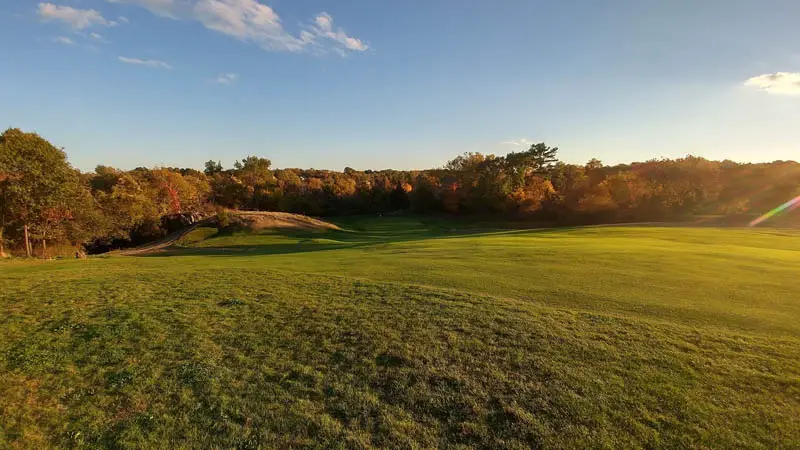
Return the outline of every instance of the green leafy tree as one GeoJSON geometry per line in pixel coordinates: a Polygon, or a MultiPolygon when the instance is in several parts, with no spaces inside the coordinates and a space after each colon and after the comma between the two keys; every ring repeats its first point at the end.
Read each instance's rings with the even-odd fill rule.
{"type": "MultiPolygon", "coordinates": [[[[75,200],[81,197],[80,192],[84,187],[77,171],[73,169],[67,161],[65,153],[35,133],[25,133],[18,129],[9,129],[0,136],[0,172],[13,182],[4,181],[3,196],[6,211],[11,221],[22,227],[40,240],[43,254],[46,254],[47,239],[51,237],[62,237],[65,223],[73,218],[74,209],[82,207],[75,200]]],[[[26,242],[26,250],[30,251],[30,246],[26,242]]]]}
{"type": "Polygon", "coordinates": [[[234,164],[234,174],[237,180],[241,183],[245,190],[247,195],[247,199],[244,203],[255,209],[259,209],[266,199],[267,192],[270,186],[274,183],[275,179],[270,168],[272,163],[269,159],[253,156],[249,156],[234,164]]]}
{"type": "Polygon", "coordinates": [[[148,187],[146,180],[137,176],[132,172],[122,172],[114,182],[110,192],[100,191],[95,192],[94,196],[100,207],[107,226],[106,239],[128,239],[132,231],[146,223],[156,223],[161,216],[155,195],[148,187]]]}
{"type": "Polygon", "coordinates": [[[413,189],[410,194],[410,205],[412,210],[418,213],[427,213],[442,210],[441,203],[436,195],[440,188],[440,182],[439,178],[432,174],[421,172],[413,181],[413,189]]]}
{"type": "Polygon", "coordinates": [[[208,160],[205,165],[204,173],[209,176],[223,172],[223,167],[220,161],[208,160]]]}
{"type": "MultiPolygon", "coordinates": [[[[5,229],[7,225],[7,218],[9,218],[11,214],[7,194],[8,185],[15,180],[15,175],[7,172],[3,172],[0,167],[0,258],[8,257],[5,251],[5,229]]],[[[0,156],[5,152],[2,142],[0,142],[0,156]]]]}
{"type": "Polygon", "coordinates": [[[554,163],[558,162],[557,155],[558,147],[550,147],[543,143],[533,144],[528,150],[523,152],[513,152],[506,155],[505,160],[508,169],[512,177],[514,189],[525,185],[525,178],[534,175],[545,175],[552,168],[554,163]]]}

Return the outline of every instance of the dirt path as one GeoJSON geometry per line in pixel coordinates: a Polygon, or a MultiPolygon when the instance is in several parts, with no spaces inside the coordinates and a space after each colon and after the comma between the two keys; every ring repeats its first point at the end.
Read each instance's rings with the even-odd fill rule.
{"type": "MultiPolygon", "coordinates": [[[[341,230],[334,224],[310,217],[298,214],[276,212],[228,211],[231,222],[235,227],[252,230],[273,229],[290,229],[308,231],[320,231],[341,230]]],[[[111,254],[127,256],[141,255],[160,251],[174,244],[184,236],[201,226],[209,225],[216,222],[217,218],[215,216],[200,221],[184,229],[152,242],[133,248],[113,252],[111,254]]]]}
{"type": "Polygon", "coordinates": [[[155,252],[171,246],[181,238],[198,227],[210,223],[210,219],[205,219],[189,226],[186,228],[177,232],[170,234],[158,240],[133,248],[114,252],[114,254],[127,256],[138,255],[155,252]]]}

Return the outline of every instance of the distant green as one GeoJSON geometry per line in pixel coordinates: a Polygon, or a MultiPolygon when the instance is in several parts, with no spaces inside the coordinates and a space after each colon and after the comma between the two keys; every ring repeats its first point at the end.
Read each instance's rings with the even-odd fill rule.
{"type": "Polygon", "coordinates": [[[117,256],[46,262],[0,261],[0,448],[534,448],[800,448],[800,232],[787,230],[656,227],[594,227],[541,230],[502,230],[493,225],[399,217],[352,218],[339,223],[346,231],[321,233],[196,230],[170,249],[146,256],[117,256]]]}

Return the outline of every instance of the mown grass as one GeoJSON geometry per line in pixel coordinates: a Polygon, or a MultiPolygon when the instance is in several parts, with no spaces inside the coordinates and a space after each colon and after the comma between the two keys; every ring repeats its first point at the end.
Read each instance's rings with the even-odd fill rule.
{"type": "Polygon", "coordinates": [[[795,295],[800,263],[799,235],[790,231],[680,228],[604,227],[552,230],[494,231],[400,217],[358,220],[342,224],[350,230],[323,234],[199,232],[176,248],[149,256],[98,258],[82,261],[3,263],[0,267],[0,448],[291,448],[440,447],[525,448],[645,447],[654,448],[790,448],[800,446],[800,301],[795,295]]]}

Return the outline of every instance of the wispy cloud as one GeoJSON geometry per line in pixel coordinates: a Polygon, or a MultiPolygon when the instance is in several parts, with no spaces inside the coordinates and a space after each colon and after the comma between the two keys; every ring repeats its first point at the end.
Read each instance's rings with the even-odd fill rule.
{"type": "Polygon", "coordinates": [[[305,35],[301,33],[301,37],[306,35],[306,39],[310,38],[311,42],[317,43],[318,38],[328,39],[339,44],[348,50],[359,51],[365,51],[369,49],[369,46],[361,40],[347,35],[342,28],[338,28],[334,29],[333,19],[327,12],[323,12],[315,17],[315,23],[305,35]]]}
{"type": "Polygon", "coordinates": [[[217,77],[214,81],[215,83],[227,85],[235,84],[239,80],[239,75],[234,73],[225,73],[227,74],[222,74],[217,77]]]}
{"type": "Polygon", "coordinates": [[[51,3],[39,3],[37,13],[40,18],[46,21],[57,21],[62,22],[77,30],[82,30],[94,25],[109,26],[115,26],[116,22],[106,20],[99,12],[93,9],[77,9],[67,6],[62,6],[51,3]]]}
{"type": "Polygon", "coordinates": [[[140,65],[153,68],[157,68],[162,69],[171,70],[174,68],[165,62],[157,60],[142,59],[119,56],[117,59],[121,62],[127,64],[136,65],[140,65]]]}
{"type": "Polygon", "coordinates": [[[370,48],[365,42],[349,35],[341,28],[334,27],[333,18],[327,13],[319,13],[312,22],[303,26],[297,35],[286,30],[279,16],[271,7],[256,0],[107,0],[116,3],[127,3],[145,8],[157,15],[178,20],[190,20],[197,21],[207,28],[245,42],[249,42],[269,51],[282,51],[297,52],[310,51],[315,53],[356,51],[362,52],[370,48]]]}
{"type": "Polygon", "coordinates": [[[519,147],[528,147],[534,143],[524,138],[522,139],[507,141],[502,142],[501,144],[506,145],[511,145],[519,147]]]}
{"type": "Polygon", "coordinates": [[[104,43],[108,43],[110,42],[101,35],[95,32],[91,32],[89,35],[90,38],[98,42],[104,43]]]}
{"type": "Polygon", "coordinates": [[[53,39],[53,42],[69,45],[74,45],[75,43],[71,38],[63,36],[60,36],[53,39]]]}
{"type": "Polygon", "coordinates": [[[800,95],[800,73],[796,72],[776,72],[778,73],[765,74],[750,78],[743,85],[765,91],[769,93],[787,95],[800,95]]]}

